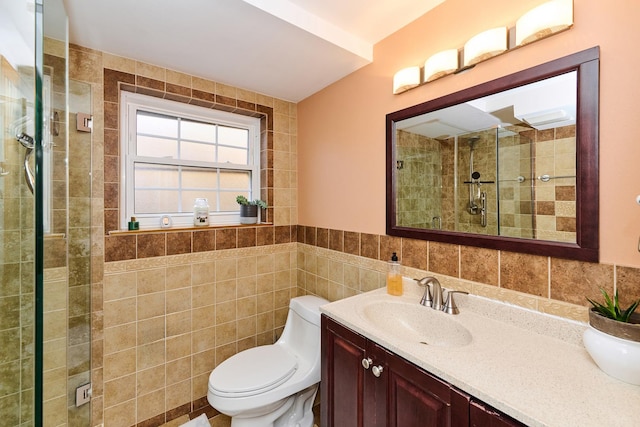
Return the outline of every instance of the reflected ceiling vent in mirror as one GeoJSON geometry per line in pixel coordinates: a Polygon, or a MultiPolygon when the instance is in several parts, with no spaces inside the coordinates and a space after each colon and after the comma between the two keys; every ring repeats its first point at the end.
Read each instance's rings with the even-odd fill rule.
{"type": "Polygon", "coordinates": [[[458,49],[447,49],[449,50],[442,51],[433,55],[426,60],[424,66],[424,82],[426,83],[445,76],[454,72],[458,69],[458,49]]]}
{"type": "Polygon", "coordinates": [[[573,0],[552,0],[536,7],[528,12],[517,20],[515,28],[516,32],[516,46],[524,45],[538,40],[569,28],[573,25],[573,0]]]}
{"type": "Polygon", "coordinates": [[[398,94],[406,91],[419,85],[421,81],[420,80],[420,67],[416,66],[405,68],[395,73],[393,81],[393,94],[398,94]]]}
{"type": "Polygon", "coordinates": [[[478,63],[500,54],[507,50],[507,27],[497,27],[478,34],[472,38],[464,45],[463,58],[463,65],[467,67],[478,63]]]}

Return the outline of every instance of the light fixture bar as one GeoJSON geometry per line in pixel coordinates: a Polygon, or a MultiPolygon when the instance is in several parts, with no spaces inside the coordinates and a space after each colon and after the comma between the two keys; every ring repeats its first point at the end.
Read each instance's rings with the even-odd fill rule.
{"type": "Polygon", "coordinates": [[[538,40],[568,28],[573,25],[573,0],[551,0],[532,9],[517,20],[515,28],[516,32],[516,46],[524,45],[538,40]]]}

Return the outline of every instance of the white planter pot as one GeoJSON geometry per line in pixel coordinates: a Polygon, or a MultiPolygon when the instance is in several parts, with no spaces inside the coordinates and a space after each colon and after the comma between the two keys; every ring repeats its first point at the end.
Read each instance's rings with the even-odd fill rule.
{"type": "Polygon", "coordinates": [[[258,206],[254,205],[240,205],[240,224],[256,224],[258,219],[258,206]]]}
{"type": "Polygon", "coordinates": [[[243,224],[257,224],[257,217],[241,217],[240,219],[240,223],[243,224]]]}
{"type": "Polygon", "coordinates": [[[615,378],[628,383],[636,385],[640,385],[640,343],[633,341],[615,337],[589,326],[583,335],[583,342],[587,351],[601,370],[615,378]]]}

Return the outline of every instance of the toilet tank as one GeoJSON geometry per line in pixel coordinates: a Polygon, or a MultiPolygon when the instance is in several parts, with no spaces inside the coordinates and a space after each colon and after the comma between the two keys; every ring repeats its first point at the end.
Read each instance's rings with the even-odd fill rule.
{"type": "Polygon", "coordinates": [[[308,295],[294,298],[290,302],[288,315],[282,335],[277,343],[291,348],[294,352],[299,354],[312,364],[320,354],[320,322],[321,314],[319,307],[330,302],[322,298],[315,296],[308,295]]]}

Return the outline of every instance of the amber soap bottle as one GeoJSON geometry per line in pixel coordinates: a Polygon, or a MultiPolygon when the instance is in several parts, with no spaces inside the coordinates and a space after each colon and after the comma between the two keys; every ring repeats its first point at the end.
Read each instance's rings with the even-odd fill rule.
{"type": "Polygon", "coordinates": [[[402,276],[400,272],[400,263],[397,256],[395,252],[394,252],[388,264],[387,279],[387,293],[391,295],[398,296],[402,295],[403,291],[402,276]]]}

